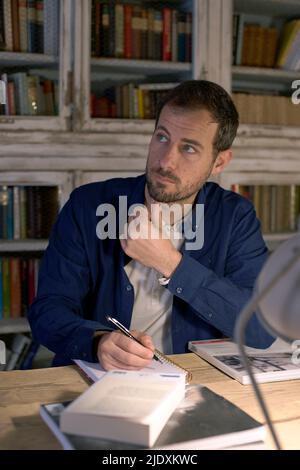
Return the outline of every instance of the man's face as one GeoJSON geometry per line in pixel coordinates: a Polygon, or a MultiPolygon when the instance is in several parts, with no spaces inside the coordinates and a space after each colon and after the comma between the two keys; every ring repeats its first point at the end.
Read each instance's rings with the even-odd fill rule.
{"type": "Polygon", "coordinates": [[[151,197],[159,202],[169,203],[178,201],[185,202],[193,202],[196,195],[213,171],[217,163],[213,153],[213,144],[218,126],[208,111],[204,110],[189,111],[167,105],[162,110],[157,127],[152,137],[150,144],[146,170],[147,188],[151,197]]]}

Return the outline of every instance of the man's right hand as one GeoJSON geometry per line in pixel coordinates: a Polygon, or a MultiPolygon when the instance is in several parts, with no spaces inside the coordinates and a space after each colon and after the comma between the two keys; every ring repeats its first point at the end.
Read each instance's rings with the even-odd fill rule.
{"type": "Polygon", "coordinates": [[[102,367],[106,370],[120,369],[129,370],[138,370],[149,365],[153,357],[154,351],[154,346],[151,337],[143,333],[135,331],[131,331],[132,335],[140,341],[143,345],[143,346],[118,331],[113,331],[102,334],[98,344],[97,355],[99,361],[102,367]]]}

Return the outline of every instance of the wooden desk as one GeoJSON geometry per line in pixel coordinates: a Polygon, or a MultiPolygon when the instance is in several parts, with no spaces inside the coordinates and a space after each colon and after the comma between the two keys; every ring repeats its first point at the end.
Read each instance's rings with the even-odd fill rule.
{"type": "MultiPolygon", "coordinates": [[[[39,416],[39,407],[41,403],[46,403],[73,399],[87,388],[88,384],[85,379],[79,372],[76,366],[23,371],[0,372],[0,449],[61,449],[60,445],[39,416]]],[[[262,389],[284,449],[300,449],[300,380],[293,381],[263,384],[262,389]]],[[[181,365],[191,370],[193,374],[193,383],[200,383],[207,386],[217,393],[228,399],[237,405],[260,422],[264,422],[262,415],[250,385],[242,385],[211,366],[194,354],[185,354],[174,356],[181,365]]],[[[269,436],[267,443],[267,448],[272,448],[272,442],[269,436]]]]}

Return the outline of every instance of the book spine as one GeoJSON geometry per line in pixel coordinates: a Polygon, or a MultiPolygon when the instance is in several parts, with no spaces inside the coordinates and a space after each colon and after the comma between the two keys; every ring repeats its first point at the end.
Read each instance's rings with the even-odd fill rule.
{"type": "Polygon", "coordinates": [[[2,270],[3,292],[3,318],[7,319],[8,318],[10,317],[10,278],[9,259],[7,258],[3,258],[2,261],[2,270]]]}
{"type": "Polygon", "coordinates": [[[124,56],[127,60],[132,58],[132,10],[132,5],[126,4],[124,6],[124,56]]]}
{"type": "Polygon", "coordinates": [[[57,56],[59,51],[59,31],[60,9],[60,4],[59,0],[44,0],[44,25],[43,32],[44,38],[43,42],[44,48],[44,53],[53,56],[57,56]]]}
{"type": "Polygon", "coordinates": [[[12,17],[11,4],[11,0],[5,0],[3,1],[4,21],[4,34],[6,50],[9,51],[13,51],[14,49],[13,34],[12,17]]]}
{"type": "Polygon", "coordinates": [[[21,235],[20,230],[20,194],[19,187],[14,185],[13,190],[13,229],[14,227],[13,234],[13,238],[16,240],[20,239],[21,235]]]}
{"type": "Polygon", "coordinates": [[[115,38],[114,36],[115,44],[115,57],[119,58],[123,58],[124,56],[124,5],[120,4],[116,4],[115,7],[115,38]]]}
{"type": "Polygon", "coordinates": [[[35,288],[34,269],[34,261],[33,259],[29,259],[28,262],[28,307],[31,305],[35,297],[35,288]]]}
{"type": "Polygon", "coordinates": [[[18,0],[11,0],[12,23],[13,37],[13,51],[15,52],[19,52],[20,50],[20,36],[19,17],[18,0]]]}
{"type": "Polygon", "coordinates": [[[25,187],[21,186],[20,188],[19,186],[19,191],[20,211],[20,238],[22,239],[26,239],[27,237],[26,209],[26,191],[25,187]]]}
{"type": "Polygon", "coordinates": [[[172,19],[171,30],[171,59],[173,62],[177,62],[178,58],[178,25],[177,10],[173,9],[172,8],[171,21],[172,19]]]}
{"type": "Polygon", "coordinates": [[[8,226],[7,222],[8,214],[8,198],[9,200],[8,191],[8,187],[6,186],[0,186],[0,223],[1,221],[0,228],[0,238],[5,239],[9,238],[8,237],[8,226]]]}
{"type": "Polygon", "coordinates": [[[10,260],[10,310],[11,318],[16,318],[21,316],[21,281],[20,262],[20,258],[15,257],[11,257],[10,260]]]}
{"type": "Polygon", "coordinates": [[[44,53],[44,4],[43,0],[37,0],[35,5],[36,7],[36,52],[41,54],[44,53]]]}
{"type": "Polygon", "coordinates": [[[21,262],[21,267],[20,265],[21,273],[21,311],[23,316],[26,316],[26,314],[28,307],[28,260],[22,257],[21,262]]]}
{"type": "Polygon", "coordinates": [[[19,19],[20,39],[20,48],[21,52],[27,52],[28,50],[28,43],[27,22],[27,0],[18,0],[19,19]]]}
{"type": "Polygon", "coordinates": [[[12,187],[8,187],[8,199],[7,218],[7,237],[10,241],[11,240],[14,238],[14,229],[13,210],[13,189],[12,187]]]}
{"type": "Polygon", "coordinates": [[[171,59],[171,9],[166,7],[164,7],[162,11],[163,17],[163,30],[162,51],[162,60],[165,61],[170,61],[171,59]]]}

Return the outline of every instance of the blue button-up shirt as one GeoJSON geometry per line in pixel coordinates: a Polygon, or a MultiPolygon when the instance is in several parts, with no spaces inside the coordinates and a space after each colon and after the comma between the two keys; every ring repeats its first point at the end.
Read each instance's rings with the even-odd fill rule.
{"type": "MultiPolygon", "coordinates": [[[[120,195],[128,196],[128,206],[144,202],[145,175],[135,178],[120,178],[86,185],[74,190],[60,213],[51,235],[40,269],[37,296],[29,311],[28,317],[35,339],[56,353],[55,365],[71,364],[73,359],[97,361],[91,345],[95,330],[110,330],[109,326],[105,319],[105,315],[112,315],[118,319],[129,329],[134,301],[134,291],[124,269],[130,258],[124,254],[118,238],[101,240],[96,236],[96,227],[100,217],[95,214],[100,204],[113,204],[118,218],[119,212],[118,204],[120,195]]],[[[166,287],[173,294],[172,319],[172,341],[174,354],[186,352],[188,341],[212,338],[232,337],[237,316],[251,296],[255,280],[267,258],[268,252],[263,240],[253,205],[249,201],[237,194],[223,189],[214,183],[206,183],[197,195],[196,202],[204,205],[204,246],[197,250],[187,250],[184,244],[182,250],[182,259],[166,287]]],[[[273,339],[265,330],[254,315],[247,326],[246,341],[249,346],[263,348],[270,345],[273,339]]]]}

